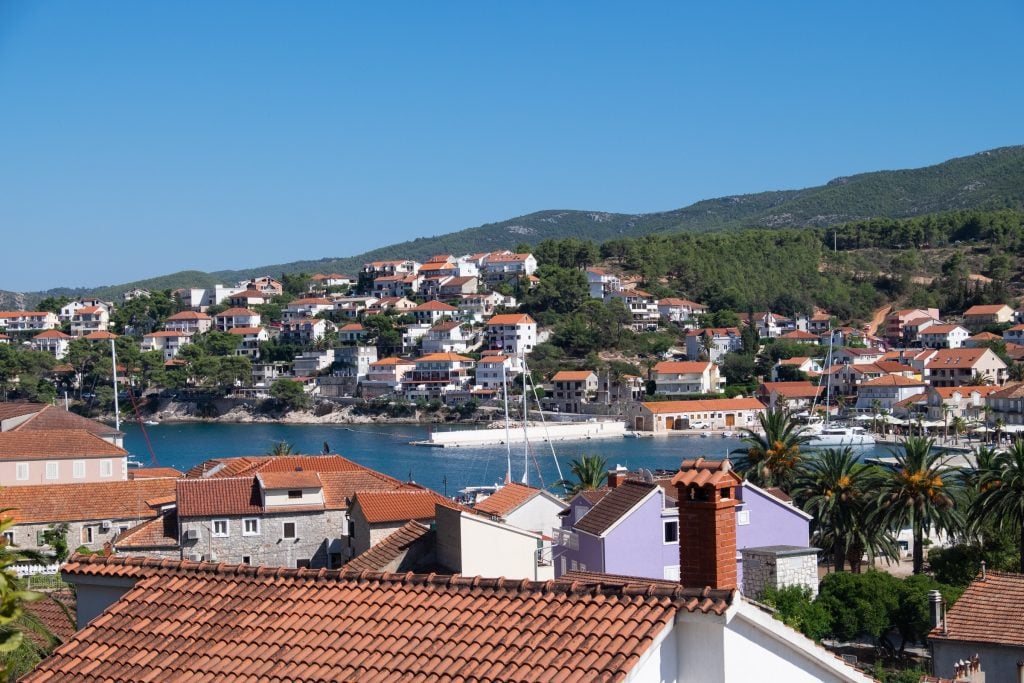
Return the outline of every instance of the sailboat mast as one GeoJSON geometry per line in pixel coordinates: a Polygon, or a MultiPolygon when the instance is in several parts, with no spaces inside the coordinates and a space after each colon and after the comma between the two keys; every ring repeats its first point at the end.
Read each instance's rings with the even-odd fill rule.
{"type": "Polygon", "coordinates": [[[505,442],[507,450],[507,468],[506,472],[505,483],[511,483],[511,448],[509,430],[508,390],[508,386],[505,363],[503,362],[501,367],[502,377],[502,388],[505,423],[505,442]]]}
{"type": "Polygon", "coordinates": [[[524,436],[524,470],[522,478],[522,482],[524,485],[528,484],[529,456],[529,444],[527,420],[527,375],[525,361],[525,353],[523,353],[521,361],[522,365],[523,383],[523,394],[522,417],[524,436]]]}
{"type": "Polygon", "coordinates": [[[115,430],[120,432],[120,422],[119,413],[118,394],[119,390],[118,383],[116,350],[115,341],[112,337],[110,340],[112,361],[113,373],[114,410],[115,412],[115,430]]]}

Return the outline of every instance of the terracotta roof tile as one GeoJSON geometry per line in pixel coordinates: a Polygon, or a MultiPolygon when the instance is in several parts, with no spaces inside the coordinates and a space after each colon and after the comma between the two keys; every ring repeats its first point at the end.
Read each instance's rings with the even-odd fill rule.
{"type": "Polygon", "coordinates": [[[717,399],[686,401],[673,401],[645,402],[641,404],[653,413],[678,413],[724,411],[733,410],[764,410],[765,406],[759,400],[752,398],[734,398],[730,399],[717,399]]]}
{"type": "Polygon", "coordinates": [[[0,433],[0,460],[27,460],[81,458],[102,458],[125,457],[128,452],[83,429],[45,429],[43,430],[19,430],[0,433]]]}
{"type": "Polygon", "coordinates": [[[540,489],[513,482],[503,486],[493,494],[474,506],[475,510],[500,517],[504,517],[520,507],[535,496],[541,493],[540,489]]]}
{"type": "MultiPolygon", "coordinates": [[[[258,316],[259,314],[254,311],[244,308],[236,307],[227,309],[216,315],[215,318],[242,317],[247,317],[258,316]]],[[[297,302],[292,302],[292,304],[299,303],[297,302]]]]}
{"type": "Polygon", "coordinates": [[[309,471],[299,469],[290,471],[262,471],[256,475],[265,489],[316,488],[322,488],[322,484],[318,475],[315,471],[309,471]]]}
{"type": "Polygon", "coordinates": [[[363,516],[369,524],[416,520],[426,520],[435,518],[435,505],[439,504],[454,509],[464,509],[444,496],[430,490],[417,488],[386,491],[359,491],[354,494],[353,506],[358,504],[363,516]]]}
{"type": "Polygon", "coordinates": [[[254,477],[226,477],[224,478],[192,479],[180,479],[175,481],[178,513],[183,518],[225,515],[251,515],[263,513],[261,495],[254,477]]]}
{"type": "MultiPolygon", "coordinates": [[[[74,594],[68,590],[47,592],[42,599],[24,604],[26,610],[42,623],[50,633],[57,637],[62,642],[66,641],[77,631],[75,623],[76,603],[74,594]]],[[[29,631],[25,634],[35,642],[40,643],[41,639],[34,636],[34,632],[29,631]]]]}
{"type": "Polygon", "coordinates": [[[592,371],[588,370],[583,370],[581,371],[559,371],[553,376],[551,381],[557,382],[560,381],[569,381],[574,382],[581,381],[585,381],[596,374],[592,371]]]}
{"type": "Polygon", "coordinates": [[[37,413],[47,406],[46,404],[22,401],[12,401],[10,402],[0,402],[0,421],[4,421],[13,418],[37,413]]]}
{"type": "Polygon", "coordinates": [[[229,674],[237,679],[465,681],[552,680],[622,681],[684,609],[723,614],[729,602],[715,593],[650,582],[626,583],[617,579],[537,582],[460,576],[273,569],[113,557],[101,559],[73,557],[64,574],[137,577],[137,585],[35,669],[25,680],[40,681],[73,674],[102,680],[153,679],[218,680],[229,674]]]}
{"type": "Polygon", "coordinates": [[[531,324],[536,324],[535,320],[527,314],[500,314],[491,317],[487,322],[487,326],[508,325],[531,324]]]}
{"type": "Polygon", "coordinates": [[[7,487],[0,490],[0,509],[12,508],[11,515],[17,523],[42,523],[113,519],[127,519],[152,518],[157,516],[158,512],[145,503],[149,500],[174,493],[175,479],[145,479],[140,480],[7,487]]]}
{"type": "Polygon", "coordinates": [[[792,381],[788,382],[764,382],[761,387],[764,394],[770,394],[774,392],[782,396],[789,398],[815,398],[822,392],[824,388],[806,381],[792,381]]]}
{"type": "Polygon", "coordinates": [[[1004,304],[998,305],[976,305],[971,307],[964,312],[964,316],[979,315],[993,315],[1002,312],[1004,309],[1013,310],[1004,304]]]}
{"type": "Polygon", "coordinates": [[[671,481],[673,485],[689,486],[693,485],[701,487],[708,485],[718,488],[725,485],[732,486],[738,486],[742,484],[742,480],[731,467],[730,460],[707,460],[702,457],[682,461],[679,471],[675,474],[671,481]]]}
{"type": "Polygon", "coordinates": [[[154,519],[135,526],[120,534],[114,539],[113,544],[117,551],[129,551],[141,549],[166,548],[175,548],[179,546],[178,535],[178,517],[174,509],[154,519]]]}
{"type": "Polygon", "coordinates": [[[190,310],[188,311],[182,311],[168,317],[167,321],[192,320],[211,320],[210,316],[205,313],[190,310]]]}
{"type": "Polygon", "coordinates": [[[958,348],[956,349],[938,349],[934,357],[925,365],[926,369],[942,369],[946,368],[965,369],[974,367],[984,354],[994,355],[988,348],[958,348]]]}
{"type": "Polygon", "coordinates": [[[13,432],[22,432],[52,430],[64,430],[68,429],[85,430],[99,436],[108,437],[123,434],[114,428],[101,422],[86,418],[58,407],[50,405],[28,404],[26,405],[38,407],[38,412],[32,417],[9,430],[13,432]]]}
{"type": "Polygon", "coordinates": [[[443,302],[433,300],[419,305],[410,310],[413,312],[422,311],[434,311],[453,312],[458,310],[457,308],[443,302]]]}
{"type": "Polygon", "coordinates": [[[416,521],[411,520],[363,553],[357,556],[345,565],[345,570],[358,571],[402,571],[401,561],[410,547],[414,544],[435,533],[426,526],[416,521]]]}
{"type": "Polygon", "coordinates": [[[120,337],[115,334],[108,331],[94,331],[84,336],[83,338],[89,340],[103,340],[116,339],[120,337]]]}
{"type": "Polygon", "coordinates": [[[629,479],[613,488],[604,496],[580,519],[576,521],[575,529],[597,536],[601,536],[652,492],[658,489],[657,485],[629,479]]]}
{"type": "Polygon", "coordinates": [[[947,612],[945,622],[946,630],[939,628],[933,630],[928,637],[933,640],[961,640],[1014,646],[1019,648],[1024,645],[1024,574],[988,571],[984,579],[978,578],[972,582],[953,606],[947,612]]]}

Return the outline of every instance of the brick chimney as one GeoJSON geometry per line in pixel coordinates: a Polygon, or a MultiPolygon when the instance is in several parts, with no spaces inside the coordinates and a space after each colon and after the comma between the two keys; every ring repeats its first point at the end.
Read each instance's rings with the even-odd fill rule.
{"type": "Polygon", "coordinates": [[[609,470],[607,474],[607,484],[609,488],[616,488],[626,480],[628,473],[628,469],[625,467],[620,465],[616,465],[615,469],[609,470]]]}
{"type": "Polygon", "coordinates": [[[710,587],[714,589],[737,589],[736,528],[736,495],[742,479],[732,470],[729,460],[708,461],[701,457],[694,460],[684,460],[672,481],[677,491],[679,523],[680,581],[685,587],[710,587]]]}

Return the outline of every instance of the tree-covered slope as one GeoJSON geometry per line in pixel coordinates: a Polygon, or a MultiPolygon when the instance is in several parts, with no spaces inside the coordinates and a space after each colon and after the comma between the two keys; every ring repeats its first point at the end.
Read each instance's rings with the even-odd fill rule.
{"type": "Polygon", "coordinates": [[[35,300],[44,294],[77,296],[87,293],[110,298],[133,286],[156,289],[229,283],[259,274],[289,272],[346,272],[354,275],[364,261],[400,257],[422,259],[437,253],[462,253],[511,248],[520,243],[535,244],[543,240],[577,237],[599,242],[619,237],[634,237],[663,232],[700,232],[745,227],[820,227],[871,218],[901,218],[957,209],[1024,209],[1024,145],[996,149],[918,169],[874,172],[835,179],[824,185],[800,190],[774,191],[704,200],[678,210],[644,214],[625,214],[569,210],[548,210],[438,236],[419,238],[353,256],[264,265],[242,270],[202,273],[188,271],[120,285],[76,290],[60,289],[28,297],[35,300]]]}

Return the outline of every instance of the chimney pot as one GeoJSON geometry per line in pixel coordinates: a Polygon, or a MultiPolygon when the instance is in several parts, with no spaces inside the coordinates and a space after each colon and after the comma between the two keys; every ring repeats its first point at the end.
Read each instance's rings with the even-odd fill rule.
{"type": "Polygon", "coordinates": [[[980,564],[981,568],[981,579],[982,581],[986,580],[987,576],[986,568],[986,564],[985,560],[982,560],[980,564]]]}
{"type": "Polygon", "coordinates": [[[930,590],[928,594],[930,610],[930,620],[932,628],[937,628],[944,625],[943,604],[943,599],[941,593],[937,590],[930,590]]]}

